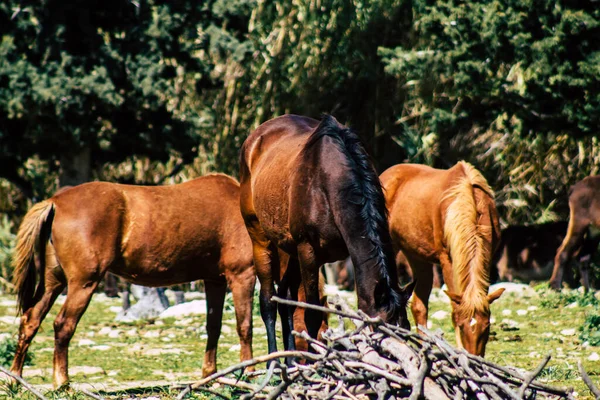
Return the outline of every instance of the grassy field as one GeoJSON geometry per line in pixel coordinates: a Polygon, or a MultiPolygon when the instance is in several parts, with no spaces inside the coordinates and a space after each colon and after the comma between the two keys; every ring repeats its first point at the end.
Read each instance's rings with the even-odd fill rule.
{"type": "MultiPolygon", "coordinates": [[[[71,381],[77,384],[89,383],[96,388],[120,393],[117,398],[171,398],[174,394],[164,387],[173,382],[188,382],[200,378],[205,342],[205,315],[198,315],[153,320],[134,323],[115,323],[114,318],[119,308],[119,300],[96,295],[81,321],[71,344],[70,357],[71,381]],[[158,387],[156,391],[127,391],[127,388],[151,385],[158,387]]],[[[492,306],[492,339],[488,345],[486,357],[496,363],[532,370],[548,352],[553,358],[541,375],[545,381],[557,386],[573,387],[578,398],[592,398],[577,373],[577,362],[581,360],[594,381],[600,383],[600,361],[596,360],[600,347],[589,346],[580,339],[580,330],[587,315],[598,314],[598,303],[593,297],[585,297],[575,292],[555,293],[542,289],[535,291],[527,286],[525,291],[506,293],[492,306]]],[[[33,363],[25,368],[25,378],[33,384],[40,385],[46,390],[50,389],[53,345],[52,322],[61,304],[56,304],[44,322],[31,347],[33,363]]],[[[219,369],[239,362],[239,348],[231,299],[227,300],[218,356],[219,369]]],[[[442,329],[450,343],[455,340],[449,316],[449,305],[442,292],[434,291],[431,304],[430,321],[432,329],[442,329]]],[[[19,327],[10,320],[15,313],[14,297],[0,295],[0,337],[14,337],[19,327]]],[[[265,330],[255,304],[254,331],[254,354],[266,354],[265,330]]],[[[29,398],[26,394],[4,384],[0,389],[0,398],[29,398]]],[[[65,392],[59,393],[47,392],[50,398],[80,399],[81,395],[65,392]]]]}

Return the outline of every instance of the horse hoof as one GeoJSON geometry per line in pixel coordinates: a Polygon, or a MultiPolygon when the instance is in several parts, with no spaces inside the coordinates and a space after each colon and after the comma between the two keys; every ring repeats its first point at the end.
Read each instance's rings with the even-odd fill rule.
{"type": "Polygon", "coordinates": [[[552,282],[549,282],[549,287],[554,290],[556,291],[560,291],[561,289],[561,284],[554,281],[550,281],[552,282]]]}
{"type": "Polygon", "coordinates": [[[68,379],[68,378],[64,379],[59,379],[54,381],[53,386],[55,391],[62,391],[69,390],[70,388],[70,383],[68,379]]]}

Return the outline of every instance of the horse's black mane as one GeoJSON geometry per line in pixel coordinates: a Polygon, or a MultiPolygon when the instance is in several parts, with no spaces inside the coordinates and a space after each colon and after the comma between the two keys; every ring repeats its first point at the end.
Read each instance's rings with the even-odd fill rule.
{"type": "Polygon", "coordinates": [[[390,268],[395,268],[394,261],[389,259],[386,254],[392,254],[391,243],[387,239],[389,230],[387,218],[388,214],[380,181],[373,165],[358,135],[349,128],[340,125],[336,119],[329,115],[324,115],[320,123],[307,142],[306,148],[311,146],[320,139],[326,136],[332,138],[339,144],[342,151],[348,158],[348,165],[354,178],[348,182],[345,188],[349,201],[361,208],[360,216],[364,223],[365,230],[364,234],[372,244],[371,257],[379,268],[381,279],[375,289],[376,306],[385,308],[394,320],[398,317],[401,304],[401,298],[397,287],[391,283],[390,268]]]}

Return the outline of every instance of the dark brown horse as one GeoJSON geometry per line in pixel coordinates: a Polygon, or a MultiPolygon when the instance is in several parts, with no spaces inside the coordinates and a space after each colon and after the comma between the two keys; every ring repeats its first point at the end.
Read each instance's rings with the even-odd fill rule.
{"type": "MultiPolygon", "coordinates": [[[[555,256],[553,272],[550,281],[550,286],[557,290],[561,288],[562,278],[565,266],[569,264],[573,256],[579,252],[582,246],[585,236],[590,234],[591,228],[600,229],[600,175],[585,178],[571,187],[569,195],[569,205],[570,211],[569,222],[566,235],[555,256]]],[[[581,277],[584,282],[584,287],[589,287],[589,278],[586,271],[586,275],[581,277]]]]}
{"type": "MultiPolygon", "coordinates": [[[[528,225],[512,225],[502,229],[500,245],[494,255],[491,267],[491,281],[510,281],[517,280],[527,283],[534,281],[545,281],[549,279],[552,273],[556,253],[565,237],[569,221],[557,221],[540,224],[528,225]]],[[[588,279],[589,267],[592,255],[596,252],[600,238],[599,234],[595,236],[587,233],[582,240],[580,248],[576,252],[576,258],[580,273],[581,283],[587,291],[590,283],[588,279]]],[[[566,270],[565,280],[572,287],[577,287],[579,284],[571,270],[566,270]]]]}
{"type": "Polygon", "coordinates": [[[449,170],[441,170],[421,165],[409,164],[396,165],[385,171],[381,176],[390,215],[391,236],[396,250],[402,250],[411,267],[416,283],[411,309],[417,325],[427,326],[428,302],[432,287],[434,262],[440,264],[452,306],[452,314],[457,344],[473,354],[484,355],[490,328],[490,304],[500,296],[504,288],[488,295],[489,283],[489,266],[493,251],[498,243],[500,232],[493,194],[484,177],[469,164],[460,162],[449,170]]]}
{"type": "MultiPolygon", "coordinates": [[[[240,164],[241,192],[241,210],[253,244],[255,267],[261,285],[260,298],[261,314],[267,329],[269,353],[276,351],[275,328],[277,309],[270,300],[274,292],[274,284],[279,280],[279,294],[285,296],[296,289],[292,286],[303,284],[309,304],[320,304],[318,271],[322,264],[342,259],[350,255],[355,266],[359,308],[371,316],[380,316],[387,321],[408,326],[405,307],[410,291],[402,291],[398,285],[385,208],[385,202],[378,177],[357,135],[330,116],[325,116],[321,122],[304,116],[286,115],[263,123],[247,138],[242,147],[240,164]],[[279,249],[290,256],[290,263],[284,276],[280,281],[279,249]]],[[[292,310],[280,307],[285,349],[293,348],[294,343],[289,332],[292,326],[292,310]]],[[[323,319],[320,312],[306,310],[305,319],[308,333],[315,338],[323,319]]]]}
{"type": "Polygon", "coordinates": [[[68,288],[66,300],[55,320],[54,386],[59,387],[68,382],[68,345],[96,287],[108,271],[135,283],[150,286],[164,286],[204,279],[207,298],[207,342],[202,375],[208,375],[216,371],[216,348],[220,333],[223,304],[228,283],[232,291],[241,346],[241,360],[252,359],[252,299],[255,282],[251,244],[239,210],[239,185],[234,179],[222,174],[214,174],[177,185],[159,187],[122,185],[103,182],[87,183],[61,192],[49,199],[37,204],[28,212],[19,229],[15,261],[15,284],[18,291],[18,303],[23,314],[16,353],[11,369],[14,374],[21,375],[26,352],[43,319],[64,287],[68,288]]]}

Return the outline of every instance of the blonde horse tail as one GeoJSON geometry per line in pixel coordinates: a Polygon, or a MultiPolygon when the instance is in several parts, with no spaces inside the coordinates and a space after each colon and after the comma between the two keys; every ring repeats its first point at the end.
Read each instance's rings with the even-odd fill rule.
{"type": "Polygon", "coordinates": [[[52,220],[54,215],[54,205],[51,201],[47,200],[35,205],[29,210],[19,228],[13,263],[14,270],[13,280],[17,293],[18,311],[23,314],[36,303],[42,296],[44,289],[45,255],[46,243],[50,236],[52,220]],[[39,280],[36,287],[37,275],[39,275],[39,280]]]}
{"type": "Polygon", "coordinates": [[[493,204],[494,193],[481,173],[468,163],[462,161],[457,164],[464,172],[457,182],[445,192],[444,201],[449,201],[445,217],[444,230],[444,237],[449,250],[452,261],[453,273],[456,286],[455,290],[461,290],[465,305],[470,304],[469,310],[482,310],[489,306],[487,299],[487,292],[489,284],[489,266],[493,252],[491,237],[493,228],[489,208],[490,198],[493,204]]]}

